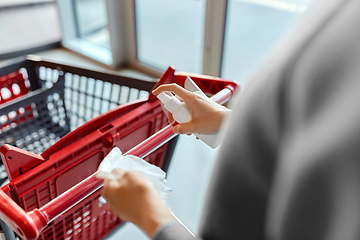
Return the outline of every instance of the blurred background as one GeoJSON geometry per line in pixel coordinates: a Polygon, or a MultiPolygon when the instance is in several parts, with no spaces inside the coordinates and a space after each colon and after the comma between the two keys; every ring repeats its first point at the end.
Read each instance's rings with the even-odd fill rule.
{"type": "MultiPolygon", "coordinates": [[[[168,66],[172,65],[178,71],[210,75],[238,81],[244,88],[250,76],[261,65],[291,32],[296,30],[296,24],[318,0],[57,0],[0,0],[0,67],[14,59],[29,54],[34,54],[51,60],[99,70],[110,70],[154,82],[168,66]]],[[[189,229],[196,232],[207,184],[217,152],[192,136],[180,136],[168,173],[168,184],[173,190],[168,201],[170,208],[189,229]]],[[[106,239],[148,239],[142,232],[129,223],[112,233],[106,239]]]]}

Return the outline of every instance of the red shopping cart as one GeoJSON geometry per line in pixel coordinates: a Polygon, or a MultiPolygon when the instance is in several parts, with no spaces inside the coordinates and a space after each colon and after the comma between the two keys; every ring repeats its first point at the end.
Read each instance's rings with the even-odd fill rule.
{"type": "MultiPolygon", "coordinates": [[[[131,100],[129,96],[126,103],[106,111],[98,116],[82,123],[76,128],[61,138],[39,155],[7,144],[0,147],[0,153],[10,182],[0,189],[0,217],[21,239],[99,239],[105,236],[122,222],[108,210],[107,206],[99,201],[103,181],[95,177],[97,168],[100,163],[113,147],[117,146],[126,154],[130,154],[141,157],[151,163],[166,169],[169,163],[175,144],[170,141],[175,135],[172,131],[172,127],[167,125],[167,120],[160,103],[153,95],[149,94],[147,99],[131,100]]],[[[33,61],[35,65],[59,70],[59,77],[56,82],[52,82],[51,87],[40,87],[34,96],[34,103],[40,98],[46,107],[42,109],[48,112],[45,117],[51,116],[47,121],[49,126],[55,122],[55,130],[71,125],[71,120],[78,120],[69,113],[73,104],[81,89],[79,84],[75,95],[71,95],[71,102],[66,102],[67,90],[66,74],[71,72],[72,77],[75,73],[88,78],[110,80],[115,84],[119,84],[120,79],[115,79],[113,74],[103,75],[97,72],[49,62],[42,61],[33,61]],[[58,106],[54,107],[54,98],[58,106]],[[55,113],[50,112],[56,107],[55,113]],[[64,113],[61,119],[59,113],[64,113]]],[[[237,86],[236,82],[216,78],[201,76],[192,76],[193,81],[206,93],[213,95],[213,99],[220,103],[226,102],[232,95],[237,86]]],[[[162,76],[156,85],[173,82],[183,85],[188,74],[175,74],[175,70],[170,67],[162,76]]],[[[21,106],[20,102],[25,105],[31,103],[29,96],[25,94],[24,98],[6,106],[12,106],[15,112],[21,106]]],[[[142,81],[134,80],[126,82],[122,79],[123,84],[132,84],[134,88],[148,91],[152,88],[143,87],[142,81]]],[[[38,119],[42,112],[36,108],[40,104],[32,104],[33,111],[37,111],[30,119],[38,119]]],[[[12,128],[22,127],[22,122],[16,122],[12,128]]],[[[86,109],[82,110],[86,115],[86,109]]]]}

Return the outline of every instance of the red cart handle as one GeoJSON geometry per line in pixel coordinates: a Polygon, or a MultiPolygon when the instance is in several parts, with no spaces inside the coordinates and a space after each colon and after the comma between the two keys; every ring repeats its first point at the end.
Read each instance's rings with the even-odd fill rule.
{"type": "MultiPolygon", "coordinates": [[[[22,238],[30,240],[38,238],[41,232],[48,224],[75,205],[99,189],[103,186],[103,180],[96,178],[96,172],[87,178],[60,195],[39,209],[35,209],[29,212],[26,212],[19,206],[7,195],[0,189],[0,218],[22,238]]],[[[145,157],[166,143],[178,134],[173,133],[171,124],[164,128],[139,144],[124,154],[125,155],[133,155],[141,158],[145,157]]],[[[228,86],[210,98],[221,105],[226,102],[232,97],[234,89],[230,86],[228,86]]]]}

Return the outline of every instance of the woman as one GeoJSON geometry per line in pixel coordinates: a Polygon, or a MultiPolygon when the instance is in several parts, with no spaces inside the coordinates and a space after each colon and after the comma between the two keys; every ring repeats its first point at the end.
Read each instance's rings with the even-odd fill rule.
{"type": "MultiPolygon", "coordinates": [[[[271,59],[254,77],[234,102],[230,119],[227,123],[223,141],[214,168],[210,182],[197,237],[192,236],[172,215],[154,187],[140,173],[117,170],[118,179],[105,182],[103,193],[108,200],[111,210],[125,220],[132,222],[140,228],[152,239],[200,239],[209,240],[232,239],[315,240],[360,239],[359,223],[360,219],[360,119],[360,26],[360,0],[326,0],[317,5],[307,16],[289,39],[282,44],[271,59]]],[[[180,133],[212,133],[218,129],[228,110],[213,103],[203,96],[188,92],[174,85],[166,85],[154,90],[155,95],[162,91],[172,91],[186,103],[192,114],[192,122],[174,127],[174,131],[180,133]]]]}

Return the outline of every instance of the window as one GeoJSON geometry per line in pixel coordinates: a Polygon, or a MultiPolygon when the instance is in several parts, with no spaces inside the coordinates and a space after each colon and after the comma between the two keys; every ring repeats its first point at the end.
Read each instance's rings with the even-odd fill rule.
{"type": "Polygon", "coordinates": [[[105,0],[63,0],[61,1],[57,1],[60,11],[60,15],[62,24],[62,36],[63,34],[62,44],[66,47],[108,65],[111,65],[113,61],[110,45],[110,36],[108,26],[108,17],[105,0]]]}
{"type": "Polygon", "coordinates": [[[153,66],[164,71],[169,65],[173,65],[178,70],[198,73],[202,73],[203,42],[205,15],[205,0],[192,1],[174,0],[136,0],[136,15],[137,57],[140,62],[153,66]]]}
{"type": "Polygon", "coordinates": [[[230,0],[228,4],[228,8],[226,24],[224,48],[222,67],[222,77],[230,79],[238,80],[240,84],[245,82],[249,77],[266,58],[273,47],[277,45],[303,13],[312,0],[284,0],[280,1],[274,0],[230,0]]]}
{"type": "Polygon", "coordinates": [[[76,14],[75,14],[78,26],[77,31],[78,37],[85,39],[91,42],[105,47],[110,48],[109,31],[107,25],[107,15],[105,2],[102,0],[75,0],[76,10],[76,14]]]}
{"type": "Polygon", "coordinates": [[[239,81],[243,83],[267,57],[273,47],[281,41],[314,0],[145,0],[130,0],[126,1],[112,0],[63,0],[58,2],[60,9],[63,33],[63,45],[113,67],[127,66],[157,77],[170,65],[174,66],[176,70],[222,77],[239,81]]]}

